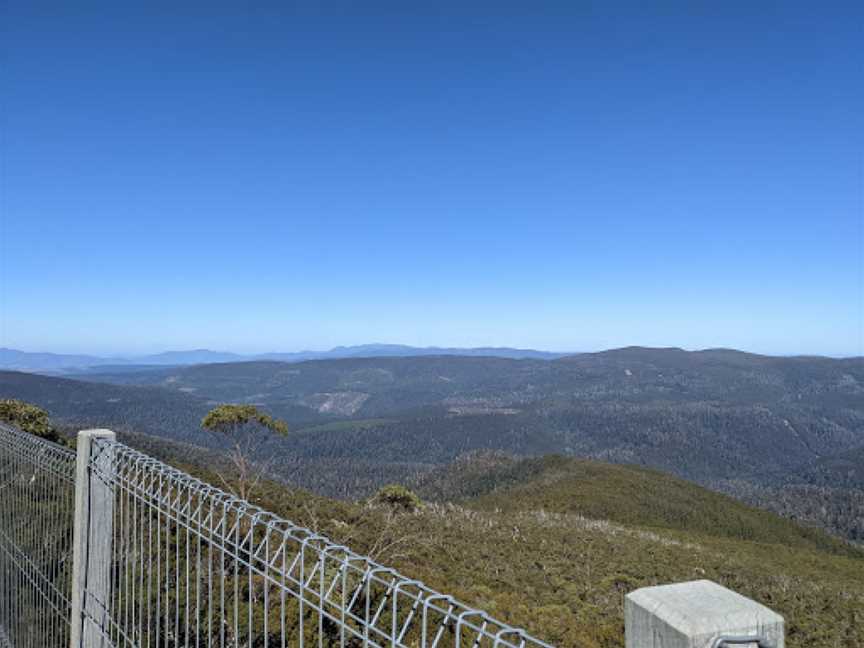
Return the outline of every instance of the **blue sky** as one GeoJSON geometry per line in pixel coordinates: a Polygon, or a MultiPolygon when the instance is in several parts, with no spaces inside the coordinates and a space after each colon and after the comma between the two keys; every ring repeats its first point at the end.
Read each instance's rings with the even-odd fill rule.
{"type": "Polygon", "coordinates": [[[44,4],[11,2],[2,12],[2,138],[0,142],[0,346],[69,352],[128,353],[198,346],[239,351],[292,350],[371,341],[431,345],[510,345],[562,350],[590,350],[632,344],[738,348],[771,353],[862,354],[862,220],[864,216],[864,10],[860,3],[404,3],[200,4],[44,4]]]}

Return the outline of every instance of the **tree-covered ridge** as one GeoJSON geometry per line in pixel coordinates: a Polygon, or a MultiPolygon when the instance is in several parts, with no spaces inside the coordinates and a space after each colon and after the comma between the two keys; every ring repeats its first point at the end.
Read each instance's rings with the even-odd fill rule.
{"type": "Polygon", "coordinates": [[[859,540],[864,509],[864,473],[859,469],[864,441],[864,363],[859,359],[760,356],[723,349],[693,352],[671,349],[631,348],[548,360],[444,356],[401,358],[363,358],[295,363],[244,362],[86,376],[112,384],[57,379],[0,371],[0,397],[24,398],[50,410],[57,421],[70,426],[110,427],[225,449],[225,438],[199,430],[200,418],[218,403],[258,407],[287,422],[293,431],[290,437],[268,439],[264,450],[276,477],[336,497],[368,496],[389,481],[413,479],[468,452],[498,450],[518,455],[560,454],[654,467],[859,540]]]}
{"type": "MultiPolygon", "coordinates": [[[[770,606],[787,617],[789,646],[859,646],[864,639],[864,553],[825,535],[655,471],[556,456],[521,459],[496,454],[464,457],[409,484],[394,484],[361,501],[338,501],[265,479],[254,492],[253,503],[310,528],[438,589],[562,647],[610,648],[623,642],[623,596],[630,590],[647,585],[708,577],[770,606]]],[[[122,439],[215,485],[222,481],[217,473],[231,464],[222,454],[149,436],[121,434],[122,439]]],[[[228,488],[234,491],[234,476],[227,474],[228,488]]]]}
{"type": "MultiPolygon", "coordinates": [[[[864,556],[859,550],[835,541],[820,531],[803,529],[772,514],[754,510],[691,484],[650,471],[554,457],[525,460],[483,456],[466,458],[415,487],[427,498],[422,506],[403,506],[411,496],[403,489],[391,489],[367,501],[337,501],[268,481],[259,488],[256,504],[322,533],[432,586],[564,648],[619,648],[623,643],[623,595],[640,586],[703,578],[711,579],[773,607],[787,618],[789,648],[859,646],[864,640],[864,556]],[[656,495],[648,509],[631,502],[636,488],[656,495]],[[681,506],[708,502],[706,514],[687,514],[681,506]],[[756,527],[756,537],[745,538],[756,527]]],[[[206,478],[209,471],[193,465],[186,468],[206,478]]],[[[164,446],[161,451],[169,458],[173,448],[164,446]]]]}
{"type": "Polygon", "coordinates": [[[469,456],[423,478],[418,485],[419,493],[439,501],[455,501],[473,509],[515,514],[532,510],[562,515],[575,514],[622,524],[684,531],[726,538],[830,552],[864,559],[864,549],[857,549],[817,529],[805,527],[771,513],[748,506],[728,497],[658,471],[634,466],[612,464],[553,455],[521,459],[494,454],[469,456]]]}
{"type": "Polygon", "coordinates": [[[864,363],[859,359],[835,359],[819,357],[771,357],[726,350],[688,352],[677,349],[629,348],[603,352],[570,356],[551,361],[546,360],[451,356],[358,358],[290,363],[266,361],[214,364],[113,374],[87,374],[86,379],[117,383],[159,385],[188,390],[214,398],[230,394],[233,401],[257,396],[259,400],[272,401],[295,398],[298,402],[312,394],[354,390],[370,394],[374,401],[364,406],[364,415],[393,404],[387,397],[397,391],[403,398],[402,408],[439,404],[448,397],[493,396],[516,403],[565,395],[592,400],[610,399],[642,402],[647,399],[693,401],[719,399],[730,404],[785,401],[803,404],[848,404],[854,407],[864,388],[864,363]]]}

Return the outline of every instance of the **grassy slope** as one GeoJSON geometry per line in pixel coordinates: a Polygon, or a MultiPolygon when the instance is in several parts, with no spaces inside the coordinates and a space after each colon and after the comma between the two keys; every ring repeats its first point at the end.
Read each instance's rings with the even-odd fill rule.
{"type": "Polygon", "coordinates": [[[658,471],[634,466],[620,465],[555,456],[518,460],[501,457],[487,457],[456,463],[421,488],[421,492],[428,497],[461,501],[471,508],[508,514],[524,511],[543,511],[560,514],[576,514],[595,519],[610,520],[621,524],[679,530],[711,536],[821,550],[848,555],[864,556],[861,552],[817,529],[804,527],[766,511],[748,506],[728,497],[658,471]]]}
{"type": "MultiPolygon", "coordinates": [[[[256,503],[298,523],[303,524],[472,605],[477,606],[556,645],[586,648],[617,648],[623,645],[623,596],[641,586],[702,578],[712,579],[780,611],[788,620],[788,646],[847,648],[864,645],[864,559],[860,553],[816,531],[803,530],[778,517],[752,509],[687,483],[651,471],[555,458],[517,462],[497,460],[461,465],[425,488],[427,492],[450,490],[460,503],[429,503],[416,513],[398,513],[384,508],[328,499],[270,483],[263,486],[256,503]],[[692,516],[688,508],[705,508],[705,514],[692,516]],[[755,540],[736,537],[755,530],[755,540]]],[[[185,468],[213,481],[216,477],[196,468],[185,468]]]]}
{"type": "Polygon", "coordinates": [[[386,510],[314,497],[272,486],[262,493],[261,504],[295,521],[314,528],[436,588],[449,593],[508,622],[528,628],[532,633],[559,646],[612,648],[623,645],[623,595],[641,586],[702,578],[712,579],[766,604],[784,614],[789,621],[788,646],[864,646],[864,560],[780,544],[758,543],[671,530],[661,531],[594,520],[573,514],[480,511],[452,504],[429,504],[416,514],[395,514],[386,510]]]}

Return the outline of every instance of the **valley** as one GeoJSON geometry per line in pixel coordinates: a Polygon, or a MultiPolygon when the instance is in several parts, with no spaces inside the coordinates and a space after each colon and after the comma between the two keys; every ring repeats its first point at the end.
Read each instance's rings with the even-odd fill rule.
{"type": "Polygon", "coordinates": [[[264,449],[273,478],[330,496],[349,499],[368,496],[385,482],[419,483],[430,472],[472,452],[500,451],[516,456],[565,455],[656,468],[856,541],[864,541],[864,480],[860,455],[864,448],[864,363],[859,359],[761,356],[723,349],[694,352],[636,347],[551,359],[449,356],[351,358],[290,363],[262,361],[148,368],[100,373],[91,371],[71,379],[12,372],[0,372],[0,396],[25,399],[46,408],[58,422],[71,428],[94,424],[219,450],[223,440],[199,429],[200,418],[215,404],[225,402],[254,404],[289,423],[289,438],[270,438],[264,449]]]}

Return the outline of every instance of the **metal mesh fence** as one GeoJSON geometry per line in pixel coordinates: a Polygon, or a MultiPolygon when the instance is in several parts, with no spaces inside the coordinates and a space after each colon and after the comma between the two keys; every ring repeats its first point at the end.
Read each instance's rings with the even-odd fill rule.
{"type": "Polygon", "coordinates": [[[76,455],[69,450],[0,423],[0,648],[65,648],[73,641],[84,648],[212,648],[266,648],[304,646],[462,648],[530,648],[548,645],[463,604],[308,530],[267,512],[108,438],[79,441],[81,465],[76,472],[76,455]]]}
{"type": "Polygon", "coordinates": [[[69,643],[69,630],[72,560],[72,535],[74,511],[75,455],[72,451],[0,423],[0,648],[31,648],[67,647],[69,643]]]}
{"type": "Polygon", "coordinates": [[[112,489],[111,574],[106,614],[91,615],[90,621],[116,646],[269,648],[293,646],[343,646],[452,648],[532,647],[546,644],[423,585],[306,529],[280,518],[114,441],[95,439],[91,465],[94,475],[112,489]]]}

